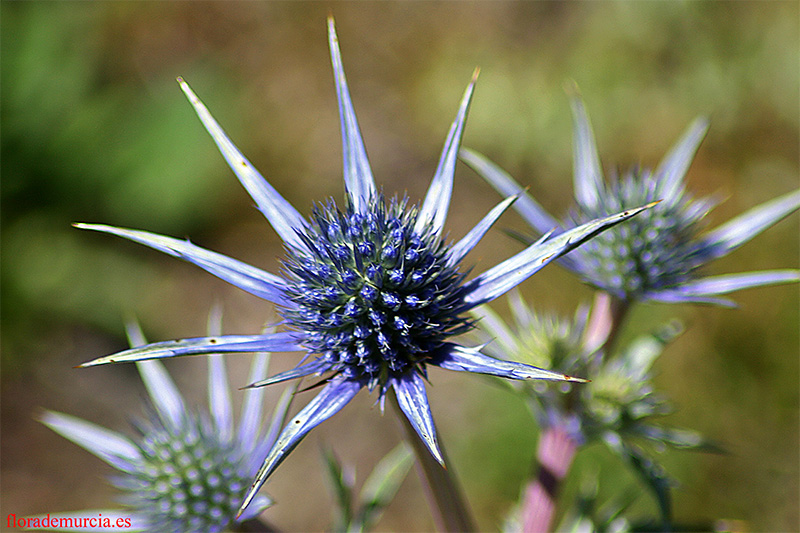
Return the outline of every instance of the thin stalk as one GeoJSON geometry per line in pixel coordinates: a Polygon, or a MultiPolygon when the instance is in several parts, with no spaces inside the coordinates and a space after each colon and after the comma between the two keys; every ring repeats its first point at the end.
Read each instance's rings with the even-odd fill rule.
{"type": "Polygon", "coordinates": [[[599,291],[595,295],[591,315],[584,336],[583,343],[587,350],[592,351],[603,348],[606,355],[611,351],[630,307],[627,301],[617,299],[605,292],[599,291]]]}
{"type": "Polygon", "coordinates": [[[526,485],[523,501],[523,509],[521,518],[524,532],[529,533],[544,533],[551,530],[551,525],[555,516],[557,496],[561,485],[569,470],[576,452],[578,444],[566,431],[557,427],[550,427],[545,430],[540,439],[537,450],[537,458],[539,465],[537,476],[526,485]]]}
{"type": "MultiPolygon", "coordinates": [[[[407,440],[412,447],[417,458],[416,465],[437,530],[445,532],[467,532],[476,530],[469,510],[460,488],[451,473],[434,459],[417,433],[401,410],[393,390],[388,395],[391,404],[402,426],[407,440]]],[[[447,463],[445,450],[439,438],[439,445],[442,456],[447,463]]]]}
{"type": "MultiPolygon", "coordinates": [[[[541,533],[551,531],[556,509],[557,494],[563,481],[568,473],[579,444],[564,427],[552,426],[544,428],[537,450],[538,470],[536,476],[526,485],[523,499],[522,518],[523,532],[541,533]]],[[[584,335],[583,344],[587,351],[607,354],[612,350],[628,311],[629,304],[606,293],[597,291],[592,310],[584,335]]]]}

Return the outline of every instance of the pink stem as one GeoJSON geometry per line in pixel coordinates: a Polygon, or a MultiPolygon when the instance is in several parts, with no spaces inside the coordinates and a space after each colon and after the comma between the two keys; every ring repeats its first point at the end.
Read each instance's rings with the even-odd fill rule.
{"type": "Polygon", "coordinates": [[[605,292],[599,291],[595,294],[594,304],[584,335],[583,342],[585,347],[590,351],[603,347],[607,353],[611,350],[616,339],[629,308],[628,303],[617,299],[605,292]]]}
{"type": "Polygon", "coordinates": [[[540,439],[537,451],[537,459],[539,463],[539,470],[536,478],[530,481],[525,489],[522,516],[523,531],[527,533],[542,533],[550,531],[556,510],[556,497],[561,484],[568,472],[576,452],[577,443],[563,428],[551,427],[545,430],[540,439]]]}
{"type": "MultiPolygon", "coordinates": [[[[561,484],[568,472],[574,458],[578,444],[564,428],[555,426],[544,428],[537,450],[537,459],[539,463],[539,470],[536,477],[527,483],[523,500],[522,520],[523,530],[527,533],[541,533],[550,531],[556,510],[556,498],[561,484]]],[[[597,292],[595,298],[594,306],[583,339],[584,345],[590,352],[602,348],[607,352],[611,350],[629,308],[627,302],[619,300],[603,292],[597,292]]]]}

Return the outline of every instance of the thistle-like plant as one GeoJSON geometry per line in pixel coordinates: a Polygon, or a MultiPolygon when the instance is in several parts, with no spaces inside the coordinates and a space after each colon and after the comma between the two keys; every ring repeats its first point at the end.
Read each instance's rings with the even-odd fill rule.
{"type": "Polygon", "coordinates": [[[572,320],[537,314],[526,304],[515,290],[508,299],[515,324],[511,328],[486,305],[472,311],[482,326],[475,331],[480,340],[494,340],[484,348],[490,355],[546,366],[555,370],[590,376],[592,381],[577,388],[567,383],[554,387],[538,383],[512,385],[525,399],[544,435],[563,435],[561,446],[574,449],[600,441],[621,458],[639,474],[656,497],[664,520],[668,520],[671,515],[669,489],[674,483],[647,450],[660,450],[667,446],[684,449],[712,451],[718,448],[694,431],[664,426],[658,422],[660,417],[673,411],[669,402],[656,392],[652,379],[652,366],[664,349],[683,329],[675,320],[648,334],[641,335],[614,353],[608,353],[593,342],[587,332],[588,308],[580,309],[572,320]]]}
{"type": "MultiPolygon", "coordinates": [[[[736,290],[799,280],[800,271],[793,269],[706,276],[706,264],[726,255],[800,207],[800,191],[791,192],[759,206],[712,230],[705,230],[705,218],[717,202],[710,199],[696,199],[686,190],[684,179],[694,155],[708,128],[706,119],[697,119],[654,171],[635,168],[620,177],[613,174],[608,182],[604,179],[593,133],[582,101],[575,92],[571,102],[574,122],[573,163],[575,206],[562,222],[551,216],[514,179],[482,155],[465,149],[460,152],[461,158],[503,195],[520,194],[514,207],[538,234],[560,234],[586,219],[642,202],[660,200],[659,204],[627,224],[613,228],[559,261],[598,290],[589,324],[566,327],[540,322],[537,343],[557,347],[573,358],[560,367],[553,359],[538,359],[538,364],[553,364],[553,368],[584,368],[577,371],[593,380],[587,388],[560,397],[553,392],[530,396],[530,403],[544,429],[537,453],[541,468],[538,479],[529,485],[523,506],[525,527],[537,530],[550,529],[554,515],[554,491],[567,472],[578,444],[598,437],[642,474],[658,498],[665,526],[669,520],[669,480],[664,471],[643,450],[637,441],[648,441],[682,447],[709,447],[696,433],[653,425],[647,420],[668,408],[647,383],[649,366],[670,334],[668,329],[655,336],[644,337],[611,360],[589,354],[610,354],[627,311],[634,302],[644,301],[708,303],[733,307],[734,302],[722,296],[736,290]],[[570,408],[562,409],[566,400],[570,408]]],[[[508,357],[517,357],[519,352],[507,345],[508,357]]],[[[498,337],[509,335],[498,325],[494,331],[498,337]]],[[[491,324],[493,319],[485,318],[483,324],[491,324]]],[[[536,323],[530,316],[523,321],[536,323]]],[[[526,314],[517,308],[518,317],[526,314]]]]}
{"type": "Polygon", "coordinates": [[[480,348],[459,346],[449,339],[471,328],[468,310],[497,298],[552,261],[606,229],[641,212],[647,205],[588,222],[554,237],[544,237],[521,252],[468,281],[460,263],[515,198],[503,200],[457,243],[445,242],[443,230],[452,192],[456,158],[476,77],[468,86],[447,137],[435,175],[421,206],[411,205],[407,200],[387,199],[376,188],[346,83],[334,22],[329,18],[329,40],[340,113],[343,148],[345,203],[340,209],[333,200],[317,205],[307,221],[262,177],[234,145],[188,85],[180,78],[180,86],[238,178],[286,245],[283,275],[275,275],[184,241],[145,232],[91,224],[77,226],[121,236],[191,262],[238,287],[279,306],[287,330],[268,334],[205,337],[157,343],[94,360],[82,366],[211,353],[266,351],[305,351],[309,359],[295,368],[252,384],[256,387],[311,375],[324,375],[324,387],[314,399],[288,423],[270,451],[241,507],[245,509],[266,479],[310,430],[337,412],[363,388],[378,391],[380,403],[392,389],[402,411],[435,460],[443,464],[424,384],[430,364],[451,370],[482,373],[513,379],[581,380],[517,362],[497,360],[481,353],[480,348]]]}
{"type": "Polygon", "coordinates": [[[616,227],[588,243],[574,253],[559,259],[562,265],[575,272],[586,282],[622,301],[697,302],[733,306],[733,302],[721,295],[745,288],[800,280],[798,270],[776,270],[713,276],[705,276],[703,270],[707,263],[728,254],[800,207],[800,191],[791,192],[754,208],[712,230],[705,232],[705,217],[717,203],[709,198],[697,199],[685,190],[684,178],[696,151],[708,128],[708,122],[703,118],[696,119],[655,170],[634,168],[620,177],[613,175],[609,181],[604,180],[593,132],[582,100],[576,95],[571,100],[574,123],[574,184],[575,206],[562,223],[552,216],[508,174],[479,153],[462,148],[461,158],[503,195],[522,195],[513,206],[538,234],[559,233],[596,217],[658,200],[660,204],[627,224],[616,227]]]}
{"type": "MultiPolygon", "coordinates": [[[[209,359],[208,382],[209,407],[207,411],[196,411],[189,408],[161,361],[139,361],[137,366],[152,403],[146,405],[147,417],[137,423],[139,437],[131,438],[72,416],[47,410],[40,419],[45,425],[99,457],[121,472],[110,480],[122,491],[121,501],[125,508],[50,515],[54,518],[96,516],[108,517],[114,523],[115,518],[130,519],[130,531],[170,531],[199,532],[222,531],[257,516],[272,503],[269,497],[259,494],[245,513],[237,517],[240,503],[285,418],[290,403],[292,390],[288,388],[275,409],[269,429],[262,428],[263,389],[246,392],[238,429],[234,424],[225,367],[221,355],[211,355],[209,359]]],[[[250,374],[252,380],[264,379],[268,371],[269,353],[258,353],[254,358],[250,374]]],[[[145,341],[137,326],[128,327],[132,347],[144,345],[145,341]]],[[[218,321],[213,320],[209,334],[219,335],[218,321]]],[[[107,531],[102,525],[96,531],[107,531]]]]}

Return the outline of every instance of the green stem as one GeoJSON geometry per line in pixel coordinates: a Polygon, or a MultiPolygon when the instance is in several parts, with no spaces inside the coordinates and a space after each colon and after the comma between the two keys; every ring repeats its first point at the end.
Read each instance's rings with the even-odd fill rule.
{"type": "MultiPolygon", "coordinates": [[[[407,441],[411,444],[417,459],[417,467],[436,526],[439,531],[450,532],[467,532],[476,530],[465,500],[457,483],[450,471],[436,461],[427,448],[400,408],[393,390],[387,395],[403,427],[407,441]]],[[[439,445],[442,456],[446,460],[446,453],[439,438],[439,445]]]]}

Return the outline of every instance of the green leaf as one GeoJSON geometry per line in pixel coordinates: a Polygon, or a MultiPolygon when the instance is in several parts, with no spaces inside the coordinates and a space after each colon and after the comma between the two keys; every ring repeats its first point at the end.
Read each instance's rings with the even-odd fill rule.
{"type": "Polygon", "coordinates": [[[690,430],[679,428],[664,427],[646,424],[636,424],[625,429],[626,433],[641,437],[677,448],[709,452],[712,453],[726,453],[723,447],[707,439],[698,432],[690,430]]]}
{"type": "Polygon", "coordinates": [[[661,355],[665,346],[681,333],[683,328],[679,322],[673,320],[651,333],[643,335],[635,339],[630,345],[620,356],[627,374],[641,380],[645,378],[655,360],[661,355]]]}
{"type": "Polygon", "coordinates": [[[617,434],[608,432],[603,439],[609,447],[633,467],[634,471],[638,473],[652,492],[657,502],[662,520],[662,527],[665,532],[671,530],[671,498],[670,489],[678,483],[669,477],[661,466],[645,454],[641,449],[622,440],[617,434]]]}
{"type": "Polygon", "coordinates": [[[348,476],[345,472],[340,462],[331,449],[322,450],[323,459],[327,468],[327,471],[336,500],[335,506],[337,514],[333,528],[334,531],[346,531],[350,530],[353,517],[352,512],[353,490],[354,481],[352,476],[348,476]]]}
{"type": "Polygon", "coordinates": [[[360,506],[357,519],[358,531],[368,530],[379,520],[384,510],[394,497],[401,484],[414,462],[413,452],[409,446],[403,442],[386,455],[376,466],[365,483],[360,495],[360,506]]]}

